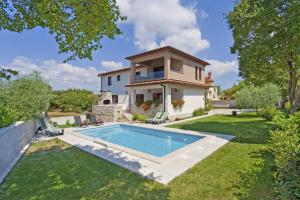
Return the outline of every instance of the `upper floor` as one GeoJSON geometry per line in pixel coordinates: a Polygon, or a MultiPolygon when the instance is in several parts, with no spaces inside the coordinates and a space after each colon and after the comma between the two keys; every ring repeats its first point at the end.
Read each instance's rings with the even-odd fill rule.
{"type": "Polygon", "coordinates": [[[210,64],[198,58],[179,50],[169,46],[148,51],[135,55],[127,57],[126,59],[130,60],[131,67],[121,69],[109,72],[102,73],[97,75],[101,77],[101,90],[114,90],[118,93],[124,92],[124,86],[128,84],[152,81],[155,80],[171,80],[188,82],[192,84],[203,85],[207,85],[207,82],[205,78],[205,67],[210,64]]]}
{"type": "Polygon", "coordinates": [[[205,84],[205,67],[210,64],[198,58],[179,50],[169,46],[164,47],[145,52],[125,58],[131,61],[130,73],[130,83],[133,83],[147,81],[163,79],[168,80],[168,79],[175,80],[184,81],[201,84],[205,84]],[[143,68],[144,73],[140,72],[143,68]]]}

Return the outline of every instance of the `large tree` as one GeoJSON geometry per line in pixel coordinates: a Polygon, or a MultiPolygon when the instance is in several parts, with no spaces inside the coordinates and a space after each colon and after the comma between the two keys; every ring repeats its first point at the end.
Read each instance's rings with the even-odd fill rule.
{"type": "Polygon", "coordinates": [[[112,38],[121,33],[116,23],[121,20],[125,19],[120,13],[115,0],[41,0],[0,0],[0,30],[6,30],[16,32],[21,32],[25,30],[30,30],[37,27],[40,27],[48,29],[50,34],[53,34],[59,47],[59,53],[67,53],[68,57],[66,60],[71,60],[77,58],[81,59],[84,58],[92,59],[92,52],[102,47],[101,46],[100,41],[105,37],[112,38]]]}
{"type": "Polygon", "coordinates": [[[285,89],[285,94],[287,95],[291,105],[291,113],[295,112],[300,106],[300,88],[299,84],[300,70],[300,0],[239,0],[236,4],[232,12],[227,15],[228,22],[233,32],[234,43],[231,50],[238,55],[240,75],[248,82],[257,85],[261,85],[267,82],[272,82],[285,89]]]}

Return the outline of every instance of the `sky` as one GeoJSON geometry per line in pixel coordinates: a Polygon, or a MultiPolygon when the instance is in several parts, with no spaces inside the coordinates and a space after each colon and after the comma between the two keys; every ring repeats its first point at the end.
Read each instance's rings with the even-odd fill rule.
{"type": "Polygon", "coordinates": [[[230,46],[233,44],[232,33],[226,22],[225,15],[233,8],[235,0],[162,0],[117,0],[121,13],[128,18],[125,22],[119,22],[118,27],[122,30],[122,35],[116,37],[114,40],[105,38],[101,41],[103,48],[93,53],[93,60],[77,60],[66,63],[61,62],[68,57],[66,55],[58,53],[58,47],[53,36],[48,33],[47,29],[38,28],[28,31],[17,33],[6,31],[0,31],[0,66],[5,66],[18,70],[22,75],[34,71],[39,71],[45,79],[54,89],[81,88],[91,90],[97,93],[100,89],[100,80],[97,76],[98,73],[117,69],[130,66],[125,57],[136,54],[140,52],[163,46],[169,45],[189,53],[210,63],[206,68],[206,73],[211,71],[216,85],[220,85],[222,89],[229,88],[240,79],[238,76],[238,63],[236,59],[236,55],[230,54],[230,46]]]}

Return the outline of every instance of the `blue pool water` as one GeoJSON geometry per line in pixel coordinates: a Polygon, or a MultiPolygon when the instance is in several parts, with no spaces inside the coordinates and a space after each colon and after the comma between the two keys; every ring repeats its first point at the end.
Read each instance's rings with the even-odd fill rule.
{"type": "Polygon", "coordinates": [[[202,136],[182,134],[173,132],[157,130],[148,128],[145,128],[127,125],[114,125],[110,126],[82,130],[76,131],[82,134],[95,138],[99,138],[105,141],[116,144],[139,151],[145,153],[160,157],[168,154],[176,150],[199,140],[203,138],[202,136]]]}

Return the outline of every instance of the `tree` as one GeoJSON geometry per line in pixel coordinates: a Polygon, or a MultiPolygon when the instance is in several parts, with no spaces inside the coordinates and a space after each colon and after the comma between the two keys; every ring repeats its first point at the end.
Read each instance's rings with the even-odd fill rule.
{"type": "Polygon", "coordinates": [[[18,75],[18,72],[14,70],[9,69],[1,67],[0,68],[0,79],[3,78],[7,79],[8,80],[10,79],[12,75],[14,76],[18,75]]]}
{"type": "Polygon", "coordinates": [[[98,98],[97,95],[93,94],[93,92],[87,90],[81,89],[67,89],[69,90],[64,90],[54,91],[52,101],[51,99],[50,105],[50,109],[53,110],[59,110],[63,112],[76,112],[91,111],[92,107],[96,102],[98,98]]]}
{"type": "Polygon", "coordinates": [[[231,50],[238,55],[240,75],[248,82],[255,85],[261,85],[267,82],[274,83],[285,90],[281,90],[283,95],[287,95],[291,105],[291,113],[294,113],[300,106],[300,88],[299,84],[300,70],[299,71],[300,63],[300,0],[241,0],[235,5],[234,10],[227,15],[229,25],[233,32],[234,43],[231,50]]]}
{"type": "Polygon", "coordinates": [[[223,95],[224,95],[232,99],[233,98],[234,98],[235,93],[239,91],[245,86],[244,81],[240,81],[236,86],[235,84],[230,88],[222,91],[223,95]]]}
{"type": "Polygon", "coordinates": [[[72,60],[76,58],[80,59],[85,58],[92,59],[92,52],[102,47],[100,42],[104,37],[113,38],[121,32],[115,23],[126,19],[121,15],[115,0],[61,0],[57,1],[23,0],[0,0],[0,30],[6,30],[16,32],[21,32],[25,30],[30,30],[37,27],[47,28],[50,34],[54,34],[57,43],[59,47],[59,53],[68,53],[69,57],[65,60],[72,60]]]}
{"type": "Polygon", "coordinates": [[[42,112],[46,111],[49,107],[49,102],[51,98],[52,94],[52,88],[44,81],[39,73],[34,72],[34,73],[24,76],[18,77],[13,80],[0,81],[0,113],[1,117],[0,122],[0,126],[8,125],[12,122],[20,120],[25,120],[35,118],[40,116],[42,112]]]}
{"type": "Polygon", "coordinates": [[[235,102],[237,107],[243,109],[259,109],[274,108],[275,106],[279,101],[280,97],[280,93],[279,89],[276,85],[272,84],[267,84],[260,87],[254,87],[253,85],[249,86],[246,86],[235,94],[235,102]]]}
{"type": "Polygon", "coordinates": [[[257,88],[253,86],[247,86],[242,89],[235,94],[235,103],[237,107],[237,108],[242,109],[256,109],[258,108],[258,104],[259,94],[258,88],[257,88]]]}

